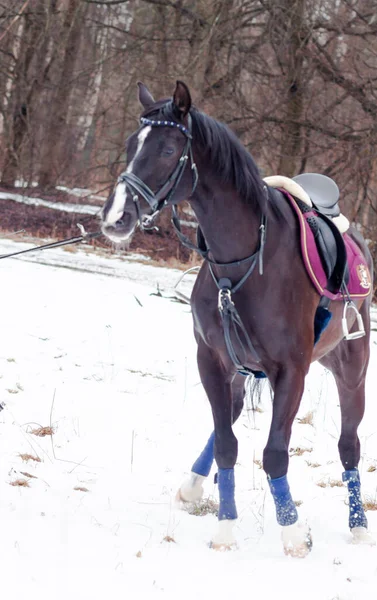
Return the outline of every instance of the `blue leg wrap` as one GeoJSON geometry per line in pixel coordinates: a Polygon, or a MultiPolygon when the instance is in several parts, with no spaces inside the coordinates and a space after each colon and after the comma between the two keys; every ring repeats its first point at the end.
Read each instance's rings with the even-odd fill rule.
{"type": "Polygon", "coordinates": [[[277,520],[280,525],[285,526],[294,524],[298,519],[298,515],[296,507],[292,499],[286,475],[279,478],[273,479],[268,479],[271,492],[275,503],[277,520]]]}
{"type": "Polygon", "coordinates": [[[195,473],[207,477],[209,474],[213,463],[214,457],[214,437],[215,435],[213,431],[204,449],[198,458],[193,465],[191,470],[195,473]]]}
{"type": "Polygon", "coordinates": [[[223,469],[219,468],[218,473],[218,482],[220,503],[218,517],[219,520],[228,520],[237,519],[237,511],[235,503],[235,490],[234,469],[223,469]]]}
{"type": "Polygon", "coordinates": [[[343,482],[347,482],[349,498],[349,525],[350,529],[357,527],[368,527],[368,523],[365,514],[362,503],[360,489],[360,478],[358,468],[344,471],[342,476],[343,482]]]}

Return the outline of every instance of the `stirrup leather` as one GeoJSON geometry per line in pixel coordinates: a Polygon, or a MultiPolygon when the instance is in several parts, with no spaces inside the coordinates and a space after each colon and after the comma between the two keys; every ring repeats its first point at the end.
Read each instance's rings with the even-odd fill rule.
{"type": "Polygon", "coordinates": [[[342,324],[343,333],[346,340],[350,340],[357,339],[361,337],[365,336],[365,330],[362,317],[359,312],[354,302],[350,301],[345,302],[343,313],[342,324]],[[353,310],[356,314],[358,329],[357,331],[350,333],[348,329],[347,320],[347,311],[353,310]]]}

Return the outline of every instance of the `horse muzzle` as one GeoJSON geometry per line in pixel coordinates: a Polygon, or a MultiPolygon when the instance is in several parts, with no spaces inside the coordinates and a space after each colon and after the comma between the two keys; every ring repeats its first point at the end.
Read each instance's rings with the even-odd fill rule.
{"type": "Polygon", "coordinates": [[[114,243],[121,243],[126,241],[131,238],[132,234],[133,234],[137,224],[137,220],[130,214],[124,213],[121,218],[114,223],[108,223],[105,221],[102,222],[101,229],[103,234],[114,243]]]}

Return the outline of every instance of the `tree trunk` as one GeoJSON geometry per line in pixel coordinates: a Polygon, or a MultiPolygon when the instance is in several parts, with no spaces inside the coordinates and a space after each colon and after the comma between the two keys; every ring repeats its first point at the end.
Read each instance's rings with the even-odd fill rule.
{"type": "MultiPolygon", "coordinates": [[[[21,36],[19,43],[19,51],[11,77],[9,81],[8,108],[7,141],[2,174],[2,182],[8,185],[14,185],[15,181],[21,174],[20,156],[24,140],[27,134],[28,128],[29,106],[29,97],[33,86],[29,84],[29,71],[38,41],[38,34],[44,23],[44,13],[42,9],[38,16],[33,14],[22,17],[23,21],[19,29],[21,36]]],[[[37,4],[36,9],[41,9],[41,4],[37,4]]]]}
{"type": "Polygon", "coordinates": [[[281,149],[278,173],[292,178],[297,173],[302,143],[300,120],[302,116],[304,107],[304,79],[303,75],[304,59],[303,47],[307,42],[307,30],[305,26],[305,6],[306,0],[283,0],[276,10],[280,12],[276,25],[284,31],[284,44],[287,48],[278,48],[278,52],[285,54],[285,59],[281,66],[285,82],[286,96],[285,105],[283,109],[285,123],[282,129],[281,149]]]}
{"type": "Polygon", "coordinates": [[[32,144],[29,139],[31,134],[30,127],[36,95],[43,89],[56,56],[56,46],[48,53],[49,44],[51,40],[49,28],[53,14],[55,13],[57,0],[51,0],[47,3],[43,0],[38,0],[34,5],[34,11],[22,17],[23,21],[20,27],[20,39],[15,66],[8,84],[10,91],[7,95],[6,103],[9,108],[9,114],[7,130],[7,144],[1,181],[12,186],[18,177],[26,178],[31,174],[31,151],[28,147],[28,161],[26,165],[22,163],[22,152],[26,143],[32,144]]]}
{"type": "Polygon", "coordinates": [[[66,161],[66,156],[72,156],[73,148],[67,148],[66,127],[70,106],[70,99],[72,88],[71,82],[73,78],[74,69],[79,47],[83,18],[88,5],[80,0],[69,0],[66,14],[63,25],[63,47],[62,51],[63,57],[62,67],[57,81],[44,140],[44,148],[39,177],[39,186],[46,187],[55,185],[64,168],[66,161]]]}

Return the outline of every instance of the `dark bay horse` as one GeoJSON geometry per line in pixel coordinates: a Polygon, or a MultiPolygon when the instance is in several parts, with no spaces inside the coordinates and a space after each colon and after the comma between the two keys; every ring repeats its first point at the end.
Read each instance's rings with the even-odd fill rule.
{"type": "MultiPolygon", "coordinates": [[[[113,193],[102,210],[102,230],[113,242],[123,242],[131,236],[137,226],[150,226],[155,214],[164,206],[189,201],[197,217],[207,249],[205,261],[197,278],[191,300],[200,376],[212,408],[214,431],[201,455],[193,465],[190,478],[181,486],[179,494],[182,501],[198,500],[202,493],[202,481],[208,476],[214,458],[218,468],[219,503],[218,530],[211,541],[215,548],[230,548],[235,542],[232,531],[236,518],[234,468],[237,457],[237,440],[231,427],[242,411],[244,394],[244,372],[265,373],[274,392],[272,423],[263,456],[263,465],[275,503],[278,523],[282,526],[282,537],[285,551],[293,556],[306,556],[312,544],[309,528],[300,522],[287,480],[291,428],[303,394],[305,377],[312,361],[317,360],[333,373],[338,388],[341,411],[341,433],[338,447],[349,494],[349,525],[355,541],[372,543],[361,500],[359,471],[360,445],[357,430],[364,414],[365,380],[369,357],[369,316],[370,296],[354,301],[365,325],[365,337],[346,341],[342,327],[343,301],[331,303],[332,319],[316,344],[313,324],[320,297],[310,281],[301,258],[297,219],[282,193],[265,185],[251,156],[228,128],[192,107],[189,90],[183,82],[177,82],[173,98],[156,102],[144,84],[139,84],[139,99],[144,109],[140,127],[127,141],[127,169],[120,177],[113,193]]],[[[351,229],[349,234],[361,250],[372,274],[372,262],[365,243],[356,231],[351,229]]],[[[347,313],[348,329],[354,332],[356,312],[347,313]]]]}

